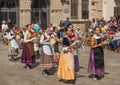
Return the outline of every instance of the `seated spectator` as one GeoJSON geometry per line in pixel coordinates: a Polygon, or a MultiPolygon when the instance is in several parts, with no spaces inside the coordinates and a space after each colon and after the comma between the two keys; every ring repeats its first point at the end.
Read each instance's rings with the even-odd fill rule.
{"type": "Polygon", "coordinates": [[[117,30],[117,32],[116,32],[114,37],[111,41],[110,39],[110,49],[111,47],[114,51],[115,52],[119,52],[118,49],[118,44],[117,44],[119,40],[120,42],[120,26],[117,30]]]}

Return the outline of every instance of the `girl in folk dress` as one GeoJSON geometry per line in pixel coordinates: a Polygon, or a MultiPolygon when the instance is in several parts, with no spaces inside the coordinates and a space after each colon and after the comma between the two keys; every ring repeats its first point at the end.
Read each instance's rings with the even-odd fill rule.
{"type": "Polygon", "coordinates": [[[101,79],[104,75],[104,71],[105,73],[104,68],[104,52],[102,46],[103,44],[102,39],[100,35],[100,29],[96,27],[94,30],[94,34],[95,33],[91,40],[91,49],[89,61],[88,68],[88,72],[90,75],[89,76],[90,78],[94,78],[96,80],[97,79],[101,79]]]}
{"type": "Polygon", "coordinates": [[[31,67],[30,63],[31,65],[31,63],[35,63],[35,59],[34,46],[33,41],[32,43],[34,35],[32,35],[31,30],[31,25],[30,24],[25,27],[27,28],[24,34],[24,42],[23,49],[22,53],[21,62],[26,64],[25,67],[25,68],[30,69],[31,67]]]}
{"type": "Polygon", "coordinates": [[[63,49],[61,53],[58,67],[58,77],[62,79],[60,81],[66,82],[69,83],[75,83],[75,79],[74,64],[74,58],[72,54],[71,47],[72,47],[77,43],[75,42],[71,44],[69,36],[71,35],[72,31],[69,27],[66,27],[65,29],[65,33],[66,33],[63,39],[63,49]]]}

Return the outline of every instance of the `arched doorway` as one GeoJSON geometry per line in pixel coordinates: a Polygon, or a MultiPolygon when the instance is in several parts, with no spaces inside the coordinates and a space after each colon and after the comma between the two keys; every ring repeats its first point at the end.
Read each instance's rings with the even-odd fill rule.
{"type": "Polygon", "coordinates": [[[31,18],[31,22],[35,22],[35,20],[39,20],[41,23],[41,27],[46,27],[48,25],[49,21],[49,7],[50,1],[48,0],[32,0],[31,9],[32,9],[31,18]]]}
{"type": "Polygon", "coordinates": [[[18,26],[19,20],[19,13],[18,15],[19,11],[19,10],[18,6],[19,8],[18,1],[19,0],[0,0],[0,25],[3,20],[8,21],[10,19],[11,20],[13,24],[17,24],[18,26]]]}

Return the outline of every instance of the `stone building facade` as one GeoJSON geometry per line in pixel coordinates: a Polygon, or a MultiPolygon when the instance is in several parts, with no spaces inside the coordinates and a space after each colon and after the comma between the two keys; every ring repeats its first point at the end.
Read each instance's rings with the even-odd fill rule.
{"type": "Polygon", "coordinates": [[[65,20],[67,16],[68,17],[69,17],[71,21],[72,21],[74,25],[78,25],[83,24],[85,20],[95,18],[101,18],[102,16],[102,0],[0,0],[0,23],[2,20],[6,20],[11,19],[15,25],[16,24],[21,28],[25,26],[26,24],[34,22],[35,20],[39,20],[41,22],[41,26],[46,26],[50,23],[51,23],[56,26],[58,25],[60,20],[65,20]]]}
{"type": "Polygon", "coordinates": [[[103,6],[102,11],[103,9],[102,15],[106,18],[104,19],[109,20],[111,16],[115,16],[119,18],[120,18],[120,0],[103,0],[102,3],[102,8],[103,6]]]}

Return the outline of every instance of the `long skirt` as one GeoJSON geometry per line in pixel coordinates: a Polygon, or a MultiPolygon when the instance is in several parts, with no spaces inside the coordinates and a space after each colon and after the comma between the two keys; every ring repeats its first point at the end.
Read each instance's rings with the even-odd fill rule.
{"type": "Polygon", "coordinates": [[[50,56],[44,53],[43,48],[41,50],[41,62],[40,66],[43,67],[48,68],[53,67],[52,60],[53,62],[53,56],[50,56]]]}
{"type": "Polygon", "coordinates": [[[60,59],[58,67],[58,77],[65,80],[74,80],[75,78],[74,65],[74,59],[72,54],[71,53],[67,54],[63,52],[61,52],[60,59]]]}
{"type": "Polygon", "coordinates": [[[35,63],[35,57],[34,50],[33,43],[24,43],[23,48],[21,60],[21,63],[26,63],[27,64],[31,63],[35,63]]]}
{"type": "Polygon", "coordinates": [[[104,67],[104,53],[102,49],[98,48],[94,49],[91,49],[89,61],[88,66],[88,73],[92,75],[96,74],[97,75],[104,75],[105,70],[104,67]]]}
{"type": "Polygon", "coordinates": [[[75,70],[78,70],[79,68],[79,60],[78,55],[74,55],[74,64],[75,70]]]}
{"type": "Polygon", "coordinates": [[[8,46],[8,57],[11,56],[15,57],[16,56],[19,54],[19,49],[18,48],[16,49],[13,47],[11,47],[11,43],[9,43],[8,46]]]}

